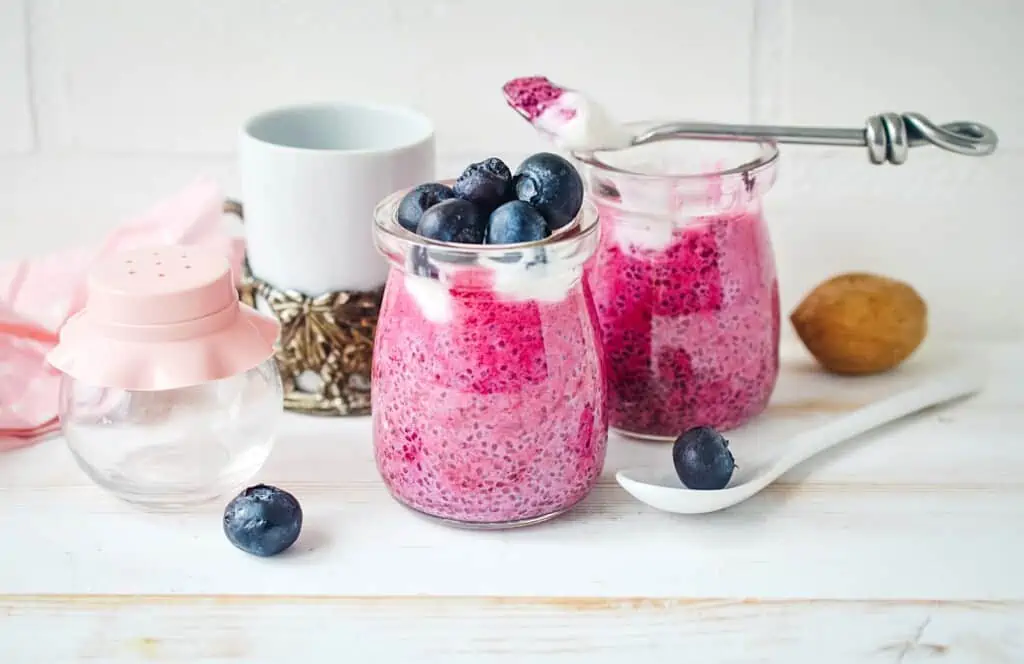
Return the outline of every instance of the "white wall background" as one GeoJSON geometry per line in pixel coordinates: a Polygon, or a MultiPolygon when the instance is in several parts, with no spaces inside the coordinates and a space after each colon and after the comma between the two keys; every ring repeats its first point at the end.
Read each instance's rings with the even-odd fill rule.
{"type": "Polygon", "coordinates": [[[439,169],[451,176],[466,162],[494,154],[514,159],[543,146],[503,104],[498,86],[511,76],[538,73],[596,92],[624,120],[666,115],[720,121],[862,125],[865,116],[885,110],[918,110],[941,122],[969,118],[994,125],[1003,140],[996,156],[976,160],[920,147],[902,167],[871,166],[860,149],[784,148],[782,179],[771,197],[770,209],[787,311],[819,280],[845,269],[875,270],[912,282],[930,303],[933,335],[960,338],[1022,339],[1024,330],[1024,1],[1012,0],[346,0],[0,0],[0,259],[96,239],[130,215],[203,175],[216,176],[231,194],[238,193],[233,154],[236,127],[251,113],[275,105],[300,101],[353,98],[412,105],[432,116],[438,127],[439,169]]]}

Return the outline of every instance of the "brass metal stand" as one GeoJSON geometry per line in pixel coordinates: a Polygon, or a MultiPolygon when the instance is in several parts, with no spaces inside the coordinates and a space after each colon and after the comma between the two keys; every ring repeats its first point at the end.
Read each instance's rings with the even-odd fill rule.
{"type": "MultiPolygon", "coordinates": [[[[252,274],[246,258],[243,262],[243,273],[239,290],[240,299],[248,305],[274,315],[281,322],[281,332],[275,347],[275,357],[284,385],[284,406],[288,410],[307,414],[345,416],[370,414],[371,376],[373,343],[384,287],[371,291],[346,291],[330,292],[312,297],[296,291],[279,289],[252,274]]],[[[227,200],[223,210],[242,219],[242,204],[227,200]]]]}

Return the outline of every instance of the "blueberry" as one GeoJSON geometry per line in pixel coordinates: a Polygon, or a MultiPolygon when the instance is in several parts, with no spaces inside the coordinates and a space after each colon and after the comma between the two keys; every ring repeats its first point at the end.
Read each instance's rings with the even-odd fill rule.
{"type": "Polygon", "coordinates": [[[224,532],[233,545],[250,554],[262,557],[273,556],[289,548],[298,538],[302,524],[302,509],[293,495],[276,487],[260,484],[246,489],[233,499],[225,509],[223,520],[224,532]]]}
{"type": "Polygon", "coordinates": [[[679,478],[687,488],[701,490],[716,490],[724,488],[728,483],[735,468],[734,457],[728,449],[728,441],[712,427],[702,426],[690,429],[679,436],[674,443],[672,451],[673,462],[679,478]]]}
{"type": "Polygon", "coordinates": [[[517,170],[514,180],[517,198],[535,207],[547,219],[549,229],[554,231],[570,223],[575,217],[582,206],[584,191],[582,179],[577,171],[566,159],[551,153],[537,153],[524,160],[517,170]]]}
{"type": "Polygon", "coordinates": [[[486,243],[491,244],[511,244],[538,241],[547,238],[550,233],[546,220],[534,207],[522,201],[516,200],[504,204],[497,208],[490,216],[486,243]]]}
{"type": "Polygon", "coordinates": [[[420,236],[440,241],[470,244],[483,244],[487,226],[487,216],[474,204],[466,200],[456,198],[443,201],[429,208],[422,216],[416,230],[420,236]]]}
{"type": "Polygon", "coordinates": [[[514,199],[515,195],[510,169],[500,158],[492,157],[480,162],[474,163],[467,167],[455,182],[453,189],[457,196],[474,203],[482,210],[488,213],[505,203],[514,199]]]}
{"type": "Polygon", "coordinates": [[[396,213],[396,219],[400,225],[410,231],[415,232],[418,224],[423,214],[426,210],[442,201],[455,198],[457,194],[449,187],[439,183],[426,183],[415,187],[406,193],[399,203],[396,213]]]}

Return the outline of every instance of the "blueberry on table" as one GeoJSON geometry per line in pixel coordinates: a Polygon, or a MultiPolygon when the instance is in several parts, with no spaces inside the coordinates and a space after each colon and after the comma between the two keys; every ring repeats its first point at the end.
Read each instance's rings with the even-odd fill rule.
{"type": "Polygon", "coordinates": [[[448,186],[438,183],[427,183],[419,185],[408,191],[399,203],[396,213],[396,219],[400,225],[411,232],[415,232],[423,213],[431,207],[445,200],[456,198],[455,192],[448,186]]]}
{"type": "Polygon", "coordinates": [[[246,489],[228,503],[223,516],[224,533],[234,546],[252,555],[267,557],[283,552],[295,542],[301,530],[303,516],[301,507],[294,495],[276,487],[260,484],[246,489]]]}
{"type": "Polygon", "coordinates": [[[499,206],[515,198],[515,194],[510,169],[501,159],[494,157],[472,164],[465,169],[454,184],[453,190],[457,196],[473,203],[486,213],[491,212],[499,206]]]}
{"type": "Polygon", "coordinates": [[[438,241],[471,244],[482,244],[486,233],[488,218],[477,206],[466,200],[454,198],[439,203],[428,209],[422,216],[416,230],[418,235],[438,241]]]}
{"type": "Polygon", "coordinates": [[[690,429],[679,436],[673,444],[672,456],[675,469],[682,483],[689,489],[704,490],[718,490],[727,486],[735,467],[734,457],[728,449],[728,441],[712,427],[701,426],[690,429]]]}
{"type": "Polygon", "coordinates": [[[554,231],[570,223],[575,217],[581,208],[584,196],[584,185],[579,174],[569,161],[558,155],[544,152],[532,155],[521,163],[514,178],[516,197],[537,209],[547,221],[549,229],[554,231]]]}
{"type": "Polygon", "coordinates": [[[527,203],[517,200],[503,204],[490,214],[486,243],[491,244],[511,244],[538,241],[546,238],[551,234],[546,221],[537,210],[527,203]]]}

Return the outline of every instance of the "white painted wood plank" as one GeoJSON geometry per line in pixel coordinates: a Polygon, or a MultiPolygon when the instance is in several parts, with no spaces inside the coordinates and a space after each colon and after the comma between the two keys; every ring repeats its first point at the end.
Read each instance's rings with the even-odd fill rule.
{"type": "Polygon", "coordinates": [[[308,525],[292,554],[272,560],[253,559],[231,548],[220,533],[218,513],[160,518],[114,511],[104,513],[99,501],[69,491],[63,503],[34,509],[14,508],[25,516],[0,519],[4,534],[2,590],[11,593],[146,593],[430,595],[644,596],[802,598],[1016,599],[1024,597],[1024,581],[1018,571],[1024,545],[1018,525],[1024,517],[1024,492],[965,491],[934,495],[929,491],[834,491],[774,492],[733,512],[693,520],[660,514],[619,500],[619,489],[604,486],[573,517],[527,531],[493,534],[455,532],[417,520],[375,490],[322,492],[306,498],[308,525]]]}
{"type": "Polygon", "coordinates": [[[522,661],[606,664],[683,661],[728,663],[773,662],[848,664],[939,661],[960,664],[1016,664],[1024,659],[1024,638],[1018,629],[1024,621],[1024,605],[995,603],[861,602],[713,602],[569,599],[553,600],[391,598],[226,598],[210,597],[0,598],[0,649],[18,661],[54,664],[100,660],[106,664],[141,661],[278,663],[287,662],[517,663],[522,661]],[[61,638],[39,638],[48,633],[61,638]]]}
{"type": "MultiPolygon", "coordinates": [[[[0,457],[0,593],[174,593],[356,595],[619,596],[794,599],[1024,599],[1024,577],[1016,572],[1024,551],[1024,532],[1012,525],[1024,519],[1024,412],[1019,375],[1024,349],[994,350],[992,390],[947,410],[929,413],[835,452],[791,474],[782,485],[731,511],[695,518],[661,514],[631,499],[611,479],[616,468],[639,463],[668,463],[669,446],[613,440],[603,483],[575,513],[547,525],[513,532],[482,533],[453,530],[417,519],[389,498],[373,467],[368,421],[293,417],[261,479],[292,489],[306,507],[305,531],[292,553],[271,561],[251,558],[230,547],[220,531],[220,504],[179,516],[142,514],[98,491],[76,469],[58,440],[0,457]]],[[[772,436],[799,429],[928,371],[927,360],[894,377],[840,382],[791,362],[770,415],[732,438],[738,458],[747,463],[769,450],[772,436]]]]}

